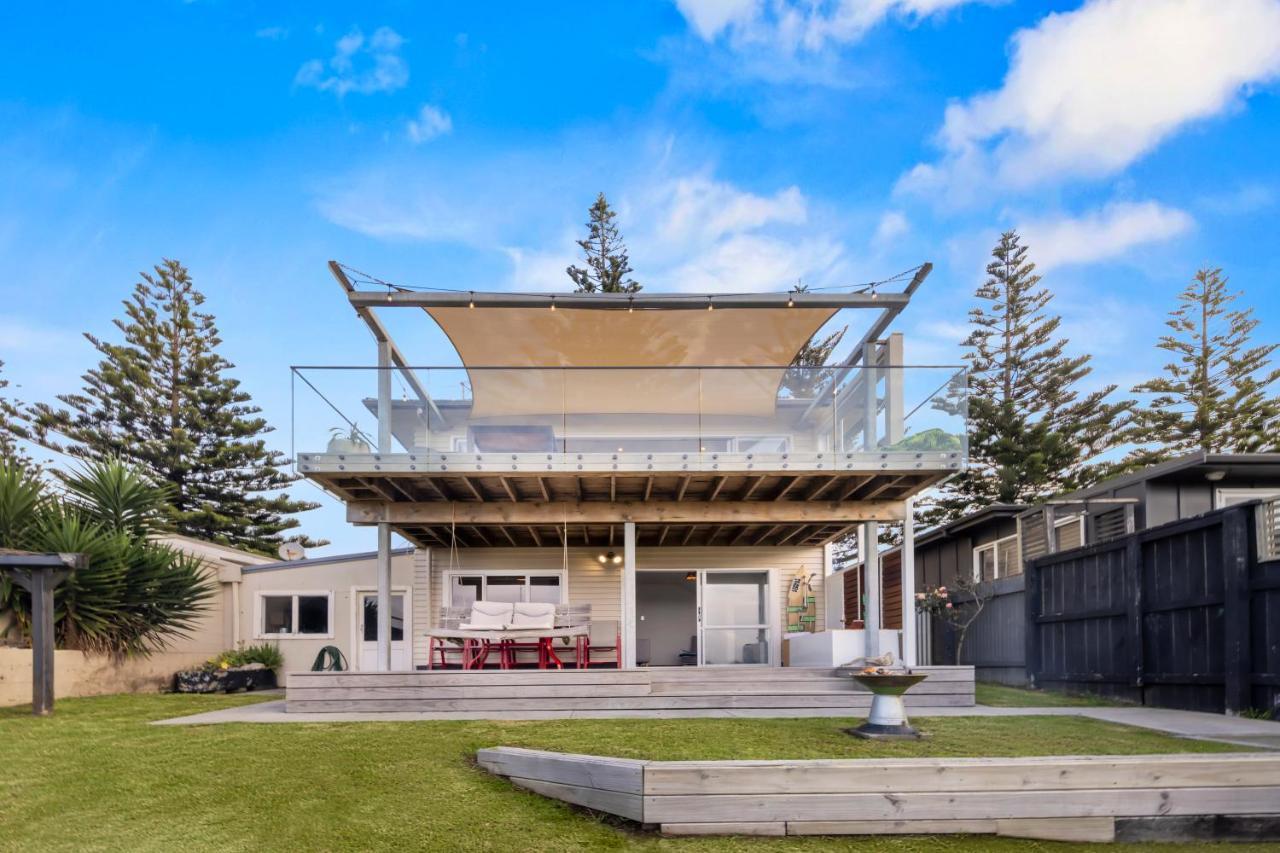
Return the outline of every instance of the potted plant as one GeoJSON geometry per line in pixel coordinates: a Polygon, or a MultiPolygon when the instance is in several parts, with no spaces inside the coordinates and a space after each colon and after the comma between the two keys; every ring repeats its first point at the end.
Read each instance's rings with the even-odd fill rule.
{"type": "Polygon", "coordinates": [[[327,449],[329,453],[347,454],[363,454],[371,452],[371,447],[365,440],[364,435],[359,429],[358,424],[352,423],[349,428],[335,427],[330,429],[331,437],[328,443],[327,449]]]}

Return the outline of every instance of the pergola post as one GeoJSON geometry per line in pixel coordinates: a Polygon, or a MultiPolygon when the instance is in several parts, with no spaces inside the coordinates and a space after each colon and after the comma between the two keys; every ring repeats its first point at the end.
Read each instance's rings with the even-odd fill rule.
{"type": "Polygon", "coordinates": [[[859,546],[865,570],[867,604],[864,616],[865,640],[865,657],[875,657],[880,655],[881,602],[882,585],[880,561],[878,551],[878,524],[873,521],[862,523],[859,541],[859,546]]]}
{"type": "Polygon", "coordinates": [[[622,579],[622,624],[623,666],[628,669],[637,667],[636,653],[636,523],[628,520],[624,524],[624,557],[622,579]]]}
{"type": "Polygon", "coordinates": [[[381,522],[377,527],[377,625],[376,648],[377,670],[385,672],[391,670],[391,630],[392,626],[391,585],[391,524],[381,522]]]}
{"type": "Polygon", "coordinates": [[[905,500],[906,515],[903,524],[903,539],[900,553],[901,559],[900,581],[902,601],[902,653],[903,663],[910,667],[918,665],[917,638],[917,617],[915,605],[915,569],[913,512],[914,508],[914,497],[905,500]]]}
{"type": "Polygon", "coordinates": [[[70,570],[84,568],[88,562],[84,554],[0,554],[0,568],[8,569],[14,581],[31,595],[31,626],[33,659],[32,680],[32,709],[35,716],[49,716],[54,709],[55,653],[54,591],[70,574],[70,570]]]}

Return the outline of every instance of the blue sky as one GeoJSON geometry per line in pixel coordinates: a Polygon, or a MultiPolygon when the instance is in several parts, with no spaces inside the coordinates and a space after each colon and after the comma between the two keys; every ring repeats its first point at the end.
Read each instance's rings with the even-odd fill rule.
{"type": "MultiPolygon", "coordinates": [[[[1019,226],[1051,287],[1073,349],[1094,355],[1096,379],[1131,386],[1163,363],[1152,345],[1176,293],[1200,265],[1222,266],[1261,318],[1260,340],[1280,336],[1277,217],[1280,212],[1280,0],[1098,0],[1052,3],[957,0],[694,0],[568,4],[263,3],[259,2],[150,2],[126,16],[107,4],[9,4],[0,14],[0,348],[6,374],[27,401],[73,390],[94,356],[81,331],[105,335],[139,272],[167,256],[183,260],[208,298],[238,376],[277,426],[276,445],[289,450],[290,364],[372,364],[373,347],[325,270],[330,257],[399,283],[482,289],[564,289],[587,205],[601,189],[616,203],[638,278],[650,290],[784,290],[799,278],[817,287],[862,282],[933,260],[937,269],[901,323],[913,363],[957,362],[966,313],[998,230],[1019,226]]],[[[454,362],[449,346],[427,322],[396,318],[396,336],[418,363],[454,362]]],[[[348,528],[332,503],[303,522],[344,549],[372,548],[372,532],[348,528]]]]}

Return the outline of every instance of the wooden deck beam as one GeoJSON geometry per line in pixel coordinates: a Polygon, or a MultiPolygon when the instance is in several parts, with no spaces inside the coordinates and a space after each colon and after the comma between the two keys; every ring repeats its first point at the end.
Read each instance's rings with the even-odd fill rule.
{"type": "Polygon", "coordinates": [[[347,504],[347,520],[354,524],[373,524],[381,522],[412,525],[456,523],[460,525],[513,525],[612,524],[622,522],[673,524],[834,524],[861,521],[891,522],[904,520],[904,503],[897,501],[740,502],[736,501],[703,502],[655,501],[511,503],[504,502],[410,503],[386,501],[358,501],[347,504]]]}

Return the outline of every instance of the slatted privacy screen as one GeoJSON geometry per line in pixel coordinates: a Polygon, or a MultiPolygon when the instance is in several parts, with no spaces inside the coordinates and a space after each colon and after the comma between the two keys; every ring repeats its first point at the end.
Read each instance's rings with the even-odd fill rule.
{"type": "Polygon", "coordinates": [[[1273,498],[1263,502],[1258,508],[1259,526],[1259,555],[1261,560],[1280,560],[1280,498],[1273,498]]]}

